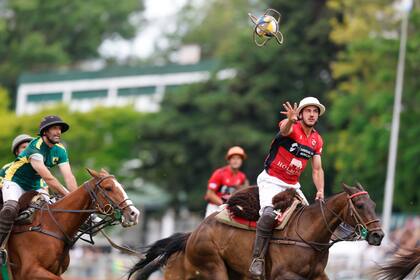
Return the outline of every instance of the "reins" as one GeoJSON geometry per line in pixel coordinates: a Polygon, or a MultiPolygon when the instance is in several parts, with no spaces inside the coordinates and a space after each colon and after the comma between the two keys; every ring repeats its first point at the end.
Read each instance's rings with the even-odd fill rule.
{"type": "MultiPolygon", "coordinates": [[[[110,175],[99,178],[92,187],[92,182],[85,182],[82,186],[87,192],[91,198],[91,202],[87,209],[81,209],[77,210],[73,209],[69,209],[51,208],[50,204],[46,203],[42,207],[34,206],[33,207],[41,211],[41,220],[40,224],[42,224],[42,213],[47,212],[52,220],[63,236],[63,237],[58,236],[55,232],[52,232],[42,229],[41,225],[29,227],[29,231],[35,231],[40,232],[64,241],[66,245],[70,247],[85,234],[95,234],[105,227],[113,224],[116,222],[120,222],[122,213],[125,208],[132,206],[132,204],[128,203],[129,199],[125,199],[116,205],[105,191],[101,188],[100,184],[105,180],[109,178],[116,178],[112,175],[110,175]],[[88,213],[93,214],[95,213],[105,215],[105,219],[98,223],[82,231],[73,238],[69,237],[61,225],[54,216],[54,213],[88,213]],[[106,201],[105,205],[99,197],[99,194],[103,196],[106,201]]],[[[87,242],[93,244],[92,236],[90,240],[82,239],[87,242]]]]}
{"type": "MultiPolygon", "coordinates": [[[[379,221],[379,219],[371,220],[365,223],[360,215],[356,210],[352,199],[358,196],[363,195],[368,195],[368,192],[364,191],[361,191],[354,194],[347,196],[347,207],[350,211],[350,215],[354,220],[356,224],[352,233],[345,238],[341,238],[334,233],[329,224],[327,220],[324,208],[328,210],[332,214],[342,223],[347,224],[340,216],[328,207],[324,200],[319,200],[320,211],[322,215],[323,221],[328,231],[336,239],[327,243],[323,243],[312,241],[308,241],[299,233],[298,229],[300,222],[301,217],[307,207],[300,208],[297,214],[297,218],[295,232],[301,240],[297,240],[285,238],[273,238],[273,243],[292,245],[295,245],[303,247],[309,247],[319,252],[321,252],[329,248],[336,243],[342,241],[354,241],[364,239],[366,238],[368,231],[368,225],[379,221]]],[[[375,227],[370,231],[380,230],[380,227],[375,227]]]]}

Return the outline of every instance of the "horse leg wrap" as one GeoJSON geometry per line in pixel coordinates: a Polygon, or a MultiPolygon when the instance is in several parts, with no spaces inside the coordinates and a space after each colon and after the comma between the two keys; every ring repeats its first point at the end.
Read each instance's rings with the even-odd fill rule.
{"type": "Polygon", "coordinates": [[[252,276],[262,278],[260,277],[264,277],[265,269],[265,257],[272,234],[276,216],[273,207],[266,207],[263,209],[263,213],[257,223],[256,237],[253,250],[253,259],[249,270],[252,276]]]}
{"type": "Polygon", "coordinates": [[[13,200],[9,200],[4,203],[2,210],[0,212],[0,244],[2,244],[7,235],[11,229],[14,222],[18,214],[18,202],[13,200]]]}

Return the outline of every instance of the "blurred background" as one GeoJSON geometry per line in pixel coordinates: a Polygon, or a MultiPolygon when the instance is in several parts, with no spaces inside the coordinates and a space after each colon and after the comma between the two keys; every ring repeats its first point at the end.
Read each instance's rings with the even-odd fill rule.
{"type": "MultiPolygon", "coordinates": [[[[242,145],[249,156],[242,169],[254,185],[280,121],[283,117],[280,112],[285,101],[297,102],[305,96],[316,96],[328,108],[316,127],[324,139],[323,160],[326,182],[326,197],[341,190],[341,183],[362,183],[376,203],[378,216],[390,211],[388,244],[374,249],[363,242],[333,245],[327,271],[331,279],[370,279],[366,272],[368,268],[385,259],[402,244],[413,247],[420,245],[420,124],[420,1],[378,0],[367,1],[357,0],[267,1],[255,0],[123,0],[119,1],[63,0],[0,0],[0,160],[3,165],[13,160],[10,150],[12,139],[21,132],[35,135],[42,115],[59,114],[72,128],[62,136],[79,184],[90,178],[84,168],[106,169],[117,176],[142,214],[140,225],[129,229],[113,228],[108,231],[117,242],[137,248],[179,231],[190,231],[202,220],[206,203],[203,199],[211,172],[226,163],[224,157],[228,147],[242,145]],[[268,7],[281,12],[280,30],[285,35],[282,47],[272,40],[263,48],[257,48],[252,39],[253,26],[246,13],[261,16],[268,7]],[[396,147],[395,178],[388,176],[391,204],[384,207],[387,177],[393,169],[388,167],[392,122],[400,119],[396,147]],[[398,58],[405,52],[405,64],[400,69],[402,99],[399,116],[393,113],[396,91],[398,58]],[[400,40],[405,32],[407,41],[400,40]]],[[[71,265],[64,279],[122,279],[137,259],[117,253],[98,235],[95,247],[79,241],[71,253],[71,265]]],[[[310,168],[300,177],[304,193],[313,202],[314,192],[310,168]]]]}

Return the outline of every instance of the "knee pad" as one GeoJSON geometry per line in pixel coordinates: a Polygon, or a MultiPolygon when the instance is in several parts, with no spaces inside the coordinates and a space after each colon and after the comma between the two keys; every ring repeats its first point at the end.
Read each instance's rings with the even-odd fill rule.
{"type": "Polygon", "coordinates": [[[0,212],[0,218],[6,220],[12,220],[12,221],[17,217],[19,208],[18,206],[18,202],[13,200],[7,200],[3,205],[3,207],[1,211],[0,212]]]}
{"type": "Polygon", "coordinates": [[[272,231],[272,227],[273,228],[276,216],[276,214],[274,211],[273,207],[266,207],[263,209],[263,213],[257,223],[257,227],[262,230],[265,231],[272,231]]]}

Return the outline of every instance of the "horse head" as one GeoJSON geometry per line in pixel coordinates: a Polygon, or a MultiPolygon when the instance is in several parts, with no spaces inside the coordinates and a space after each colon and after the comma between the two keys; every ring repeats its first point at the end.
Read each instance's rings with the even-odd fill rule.
{"type": "Polygon", "coordinates": [[[117,181],[115,177],[103,169],[99,172],[90,169],[86,169],[92,177],[92,182],[94,185],[90,194],[96,204],[96,208],[101,214],[108,215],[115,215],[117,210],[122,213],[121,222],[123,227],[127,227],[135,225],[138,223],[139,211],[128,197],[121,184],[117,181]]]}
{"type": "Polygon", "coordinates": [[[376,203],[372,201],[368,193],[359,183],[354,187],[349,186],[343,183],[343,189],[347,194],[348,204],[349,210],[346,217],[345,222],[351,226],[362,235],[365,235],[367,242],[371,245],[379,246],[384,236],[384,232],[382,230],[380,226],[380,222],[376,215],[375,210],[376,203]]]}

